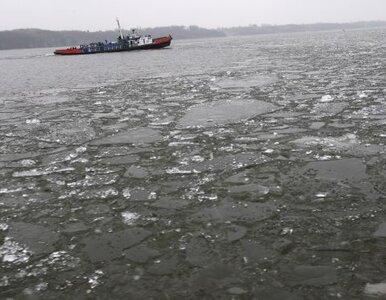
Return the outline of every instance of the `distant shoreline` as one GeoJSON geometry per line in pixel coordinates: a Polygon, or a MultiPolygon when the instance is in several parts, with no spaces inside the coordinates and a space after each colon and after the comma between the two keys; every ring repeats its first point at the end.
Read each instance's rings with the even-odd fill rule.
{"type": "MultiPolygon", "coordinates": [[[[208,29],[195,26],[173,26],[137,29],[139,33],[152,34],[154,37],[167,35],[171,34],[176,39],[216,38],[217,37],[258,35],[267,34],[326,31],[335,30],[348,30],[378,28],[386,28],[386,21],[362,21],[364,22],[340,23],[326,23],[304,24],[272,25],[257,25],[212,29],[208,29]]],[[[110,40],[115,40],[117,36],[117,31],[98,31],[94,32],[84,31],[56,31],[37,29],[18,29],[14,30],[0,31],[0,50],[23,49],[33,48],[56,47],[71,45],[78,45],[91,42],[110,40]]]]}

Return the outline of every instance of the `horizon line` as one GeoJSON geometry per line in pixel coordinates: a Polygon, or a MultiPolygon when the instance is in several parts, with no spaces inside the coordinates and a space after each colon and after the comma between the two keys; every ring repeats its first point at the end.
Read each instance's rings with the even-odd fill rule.
{"type": "MultiPolygon", "coordinates": [[[[172,27],[182,27],[186,28],[193,27],[198,27],[202,29],[213,30],[218,30],[230,28],[238,28],[258,26],[259,27],[269,26],[273,27],[286,26],[301,26],[308,25],[331,24],[342,24],[340,25],[348,24],[363,23],[382,22],[380,23],[386,22],[386,20],[360,20],[362,21],[339,22],[326,22],[304,23],[298,23],[276,24],[272,24],[266,23],[243,25],[226,26],[213,28],[205,27],[198,25],[190,24],[192,25],[179,25],[175,24],[158,26],[148,27],[144,27],[136,26],[130,28],[145,29],[163,28],[172,27]]],[[[111,29],[96,30],[80,29],[50,29],[31,27],[23,27],[25,28],[4,29],[0,29],[0,32],[8,31],[27,30],[33,30],[54,31],[52,32],[61,31],[71,31],[92,32],[99,32],[114,31],[118,30],[117,28],[111,29]]],[[[131,30],[127,29],[123,28],[123,30],[131,30]]]]}

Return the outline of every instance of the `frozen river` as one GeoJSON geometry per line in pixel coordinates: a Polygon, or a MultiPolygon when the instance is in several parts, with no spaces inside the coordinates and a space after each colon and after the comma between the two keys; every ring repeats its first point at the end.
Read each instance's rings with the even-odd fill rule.
{"type": "Polygon", "coordinates": [[[386,30],[313,33],[174,42],[170,49],[73,57],[51,56],[52,49],[0,51],[0,299],[348,299],[361,299],[386,293],[386,232],[385,204],[386,194],[386,30]]]}

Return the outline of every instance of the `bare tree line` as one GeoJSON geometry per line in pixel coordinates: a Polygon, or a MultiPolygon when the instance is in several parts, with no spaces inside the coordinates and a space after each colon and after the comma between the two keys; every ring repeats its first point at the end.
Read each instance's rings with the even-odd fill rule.
{"type": "MultiPolygon", "coordinates": [[[[293,25],[255,25],[240,27],[223,28],[213,29],[207,29],[196,26],[173,26],[150,28],[142,28],[138,29],[139,33],[150,34],[155,37],[167,35],[171,34],[176,39],[213,38],[218,37],[281,33],[331,30],[348,30],[368,28],[386,27],[386,21],[371,21],[369,22],[339,23],[326,23],[293,25]]],[[[95,32],[83,31],[53,31],[37,29],[18,29],[20,30],[0,31],[0,50],[9,49],[32,48],[66,46],[73,46],[86,43],[106,40],[110,41],[116,39],[117,35],[117,31],[99,31],[95,32]]]]}

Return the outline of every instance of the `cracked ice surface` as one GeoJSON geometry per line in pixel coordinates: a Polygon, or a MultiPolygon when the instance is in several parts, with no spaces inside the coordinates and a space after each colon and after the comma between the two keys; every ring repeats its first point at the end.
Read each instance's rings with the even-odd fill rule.
{"type": "Polygon", "coordinates": [[[8,70],[1,80],[0,111],[0,298],[73,299],[245,299],[361,299],[367,296],[384,296],[385,265],[384,250],[386,233],[385,216],[386,177],[385,138],[386,103],[384,30],[334,32],[228,38],[217,40],[177,41],[170,50],[114,54],[66,59],[11,51],[9,57],[0,52],[0,73],[8,70]],[[37,77],[30,70],[47,70],[37,77]]]}

